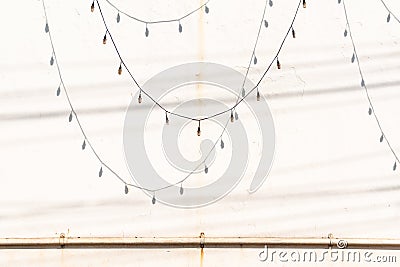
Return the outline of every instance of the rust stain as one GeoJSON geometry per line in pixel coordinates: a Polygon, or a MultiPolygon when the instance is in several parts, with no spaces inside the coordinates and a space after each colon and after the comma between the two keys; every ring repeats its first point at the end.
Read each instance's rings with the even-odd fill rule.
{"type": "Polygon", "coordinates": [[[201,248],[200,257],[200,267],[203,267],[204,251],[204,248],[201,248]]]}
{"type": "MultiPolygon", "coordinates": [[[[204,27],[204,10],[201,11],[203,12],[199,12],[198,34],[198,59],[200,62],[204,61],[204,44],[205,40],[204,27]]],[[[197,83],[196,86],[196,87],[198,94],[198,98],[201,98],[201,94],[202,84],[197,83]]],[[[197,77],[199,81],[200,79],[201,81],[201,73],[198,73],[197,77]]],[[[204,0],[200,0],[200,5],[201,7],[204,3],[204,0]]]]}

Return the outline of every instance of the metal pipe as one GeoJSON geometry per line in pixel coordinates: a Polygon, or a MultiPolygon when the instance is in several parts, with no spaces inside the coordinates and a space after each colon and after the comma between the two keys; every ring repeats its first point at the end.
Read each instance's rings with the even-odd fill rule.
{"type": "Polygon", "coordinates": [[[400,239],[364,238],[335,238],[331,236],[323,238],[275,237],[206,237],[202,235],[199,237],[97,237],[67,237],[63,234],[58,237],[34,238],[0,238],[0,249],[81,249],[128,248],[145,248],[149,249],[154,248],[198,248],[202,247],[207,248],[264,248],[264,246],[279,248],[312,248],[317,249],[338,248],[361,249],[383,249],[396,250],[400,249],[400,239]]]}

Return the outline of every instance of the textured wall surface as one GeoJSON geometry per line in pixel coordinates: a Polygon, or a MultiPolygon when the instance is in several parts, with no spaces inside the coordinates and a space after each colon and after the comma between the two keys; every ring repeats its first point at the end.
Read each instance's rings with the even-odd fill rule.
{"type": "MultiPolygon", "coordinates": [[[[55,66],[50,66],[51,48],[44,30],[45,21],[41,1],[25,1],[5,2],[0,10],[1,33],[0,74],[0,237],[24,237],[55,236],[68,231],[71,236],[196,236],[202,231],[208,236],[328,236],[400,238],[398,227],[400,221],[399,170],[393,171],[394,158],[387,146],[379,141],[381,134],[372,116],[368,115],[369,104],[362,88],[356,63],[351,64],[352,46],[349,37],[343,37],[346,22],[342,6],[335,1],[307,1],[307,9],[301,8],[295,24],[296,39],[288,38],[279,57],[283,69],[279,70],[274,65],[258,89],[268,100],[275,122],[276,148],[274,163],[266,182],[254,195],[247,192],[254,169],[249,168],[239,185],[227,196],[214,204],[198,209],[177,209],[160,204],[152,205],[151,198],[139,190],[132,189],[125,195],[123,185],[106,169],[102,178],[98,178],[99,162],[88,149],[81,151],[83,138],[75,121],[68,123],[70,110],[64,94],[55,97],[59,81],[55,66]]],[[[91,141],[103,159],[122,175],[130,180],[123,153],[122,134],[126,109],[137,89],[124,71],[121,76],[116,74],[120,61],[109,43],[105,46],[101,43],[105,30],[97,10],[90,12],[90,1],[70,1],[48,0],[46,4],[57,55],[72,102],[91,141]]],[[[264,1],[258,0],[244,1],[210,0],[208,15],[201,11],[182,21],[183,33],[178,33],[178,23],[149,25],[150,37],[144,35],[145,25],[122,16],[119,24],[115,21],[116,12],[102,0],[103,11],[122,54],[141,84],[164,69],[187,62],[206,61],[223,64],[245,73],[255,39],[264,1]]],[[[393,18],[386,23],[387,11],[379,0],[346,1],[351,27],[367,85],[381,124],[394,149],[400,153],[399,100],[400,24],[393,18]]],[[[196,266],[200,264],[200,250],[146,250],[0,251],[0,266],[108,266],[155,265],[196,266]]],[[[295,11],[297,1],[277,0],[266,11],[269,28],[263,27],[257,50],[258,64],[250,69],[249,78],[256,82],[275,54],[295,11]]],[[[174,18],[200,5],[200,1],[137,1],[117,0],[116,4],[128,12],[147,19],[174,18]]],[[[262,265],[257,258],[259,250],[214,250],[205,251],[204,266],[238,265],[262,265]]],[[[180,147],[190,157],[199,157],[197,148],[189,140],[180,147]]],[[[400,1],[387,0],[388,7],[400,17],[400,1]]],[[[194,87],[193,97],[204,97],[208,91],[194,87]]],[[[156,135],[159,128],[156,123],[148,125],[148,133],[156,135]]],[[[169,96],[170,101],[180,101],[182,95],[169,96]]],[[[142,101],[143,109],[152,107],[148,101],[142,101]]],[[[218,131],[206,133],[211,138],[218,131]]]]}

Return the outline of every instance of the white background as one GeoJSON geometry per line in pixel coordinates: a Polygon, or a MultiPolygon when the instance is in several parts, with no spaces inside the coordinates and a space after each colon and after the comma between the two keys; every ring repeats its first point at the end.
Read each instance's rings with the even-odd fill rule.
{"type": "MultiPolygon", "coordinates": [[[[346,23],[342,6],[335,1],[308,1],[306,9],[300,8],[295,24],[296,40],[289,37],[279,57],[283,69],[277,70],[275,64],[260,87],[260,92],[267,98],[274,117],[277,138],[274,164],[266,181],[257,193],[250,195],[247,191],[252,176],[245,177],[236,189],[218,203],[199,209],[177,209],[158,204],[152,206],[150,198],[137,189],[124,194],[124,186],[107,171],[98,179],[99,162],[89,150],[81,150],[83,138],[75,121],[68,123],[70,110],[63,92],[56,98],[59,81],[55,65],[50,67],[51,48],[44,30],[45,20],[41,1],[7,1],[0,10],[1,34],[0,69],[0,237],[56,236],[69,230],[69,236],[196,236],[203,231],[208,236],[297,236],[324,237],[331,233],[338,237],[363,237],[400,238],[398,230],[400,212],[399,173],[391,171],[395,159],[385,144],[379,142],[380,132],[372,116],[368,115],[368,104],[356,64],[351,62],[352,48],[350,38],[343,35],[346,23]]],[[[105,30],[96,6],[95,13],[90,12],[91,1],[50,1],[46,2],[49,19],[49,24],[62,73],[74,106],[91,141],[103,159],[129,180],[123,152],[122,135],[125,111],[136,89],[126,72],[117,76],[119,61],[109,41],[105,47],[102,41],[105,30]]],[[[144,37],[145,25],[131,20],[122,15],[120,24],[116,23],[116,13],[104,0],[100,2],[111,30],[125,60],[141,84],[154,75],[171,66],[196,61],[208,61],[226,65],[245,73],[254,42],[264,2],[260,0],[242,1],[213,0],[209,2],[210,13],[198,12],[182,21],[183,33],[178,33],[178,23],[149,25],[150,37],[144,37]]],[[[400,24],[393,19],[386,23],[387,11],[379,0],[346,1],[351,26],[365,77],[376,111],[386,135],[400,154],[399,99],[400,24]]],[[[0,266],[26,266],[28,260],[35,266],[47,264],[52,267],[67,260],[67,265],[130,265],[132,257],[140,263],[155,264],[154,253],[120,252],[104,252],[102,261],[94,256],[99,252],[39,252],[30,252],[0,251],[0,266]]],[[[266,13],[269,28],[263,27],[257,50],[258,64],[250,69],[249,78],[256,82],[275,54],[293,16],[298,1],[276,0],[266,13]]],[[[119,0],[114,3],[130,14],[149,20],[175,18],[201,5],[202,1],[127,1],[119,0]]],[[[162,259],[164,264],[183,264],[198,266],[198,251],[187,250],[162,259]]],[[[232,250],[223,261],[217,256],[220,264],[256,264],[256,252],[241,258],[232,250]]],[[[394,14],[400,14],[400,2],[393,0],[386,0],[394,14]]],[[[209,261],[207,266],[214,266],[215,261],[209,261]]],[[[143,107],[151,107],[144,100],[143,107]]]]}

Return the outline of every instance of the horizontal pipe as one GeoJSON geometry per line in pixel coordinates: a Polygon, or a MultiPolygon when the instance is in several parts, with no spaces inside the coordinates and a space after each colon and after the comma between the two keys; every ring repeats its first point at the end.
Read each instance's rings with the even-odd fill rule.
{"type": "Polygon", "coordinates": [[[396,250],[400,249],[400,239],[362,238],[335,238],[331,237],[321,238],[273,237],[206,237],[202,236],[198,237],[98,237],[66,237],[62,235],[58,237],[34,238],[0,238],[0,249],[81,249],[132,248],[198,248],[202,247],[207,248],[264,248],[264,246],[279,248],[311,248],[318,249],[337,248],[360,249],[383,249],[396,250]]]}

